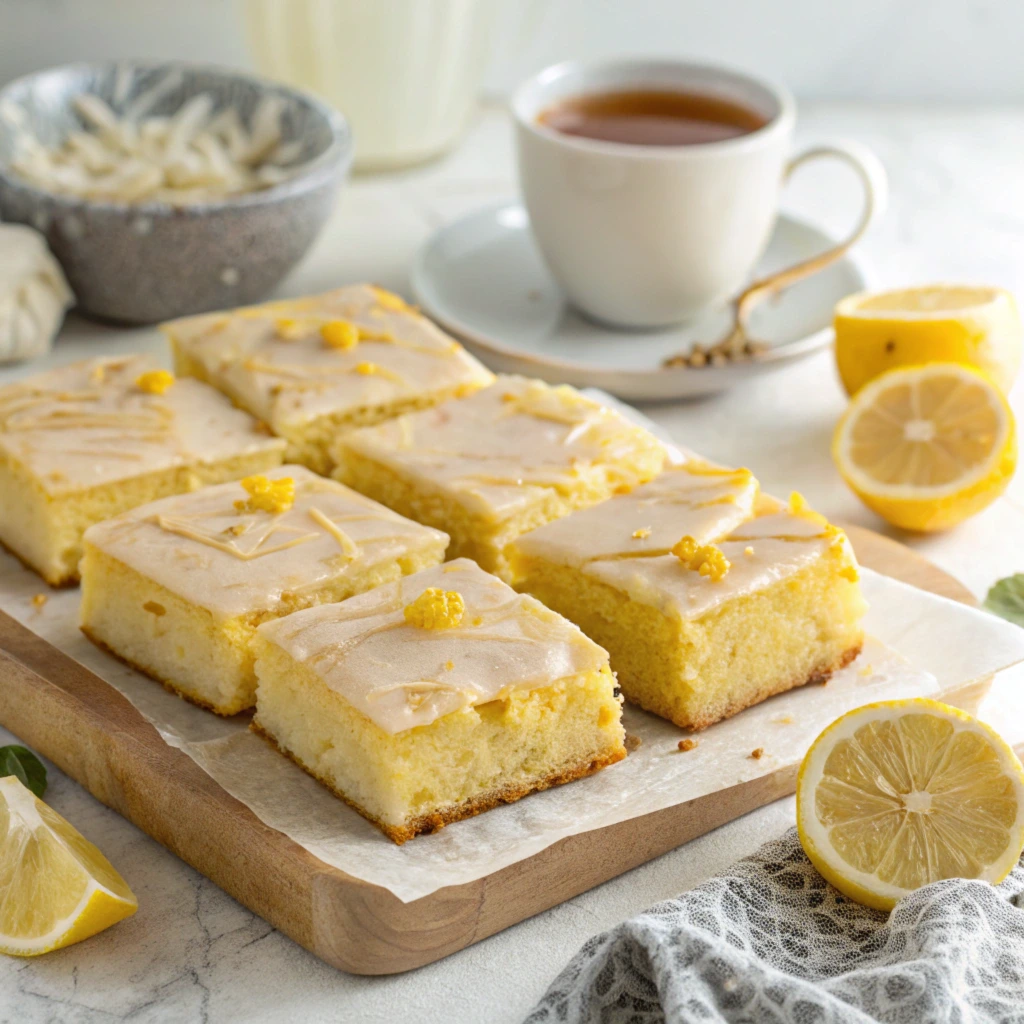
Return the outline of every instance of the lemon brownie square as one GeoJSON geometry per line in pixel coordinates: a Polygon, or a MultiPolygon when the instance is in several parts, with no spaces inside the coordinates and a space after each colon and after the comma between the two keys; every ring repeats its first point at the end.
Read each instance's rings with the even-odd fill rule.
{"type": "Polygon", "coordinates": [[[331,480],[321,478],[300,466],[284,466],[267,474],[148,504],[88,529],[82,569],[81,628],[93,640],[193,702],[226,716],[252,706],[255,684],[251,644],[259,623],[322,602],[335,602],[443,561],[447,538],[443,533],[410,521],[331,480]]]}
{"type": "Polygon", "coordinates": [[[264,426],[207,385],[194,380],[179,380],[142,357],[80,361],[0,388],[0,542],[54,586],[76,581],[83,531],[96,522],[155,499],[267,470],[281,464],[285,445],[270,435],[264,426]]]}
{"type": "Polygon", "coordinates": [[[620,696],[605,653],[570,623],[527,595],[520,595],[467,559],[458,559],[334,605],[322,605],[260,626],[258,636],[256,711],[252,727],[399,843],[542,789],[586,776],[625,757],[620,696]]]}
{"type": "Polygon", "coordinates": [[[337,478],[413,519],[444,529],[453,538],[448,557],[469,556],[484,569],[508,580],[505,547],[521,533],[645,482],[661,471],[666,455],[663,445],[646,430],[567,386],[552,387],[540,381],[502,375],[494,385],[471,396],[342,436],[336,446],[337,478]]]}
{"type": "Polygon", "coordinates": [[[455,341],[395,295],[370,285],[353,285],[319,295],[181,319],[161,326],[170,341],[177,371],[209,382],[269,425],[273,432],[289,441],[288,458],[325,475],[331,469],[329,446],[338,432],[372,424],[473,391],[492,382],[493,376],[455,341]]]}
{"type": "Polygon", "coordinates": [[[855,658],[862,644],[861,619],[866,607],[859,588],[857,564],[846,536],[795,498],[791,509],[758,493],[757,483],[747,470],[729,471],[700,464],[672,469],[632,493],[542,527],[520,538],[511,553],[518,586],[570,619],[607,650],[626,698],[684,728],[702,729],[772,695],[828,676],[855,658]]]}

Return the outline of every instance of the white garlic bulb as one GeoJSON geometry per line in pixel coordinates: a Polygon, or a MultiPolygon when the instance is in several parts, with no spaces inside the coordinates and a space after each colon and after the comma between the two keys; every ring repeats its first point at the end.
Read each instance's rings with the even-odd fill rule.
{"type": "Polygon", "coordinates": [[[37,357],[49,351],[73,297],[60,266],[49,250],[43,236],[31,227],[18,224],[0,224],[0,363],[20,361],[37,357]]]}

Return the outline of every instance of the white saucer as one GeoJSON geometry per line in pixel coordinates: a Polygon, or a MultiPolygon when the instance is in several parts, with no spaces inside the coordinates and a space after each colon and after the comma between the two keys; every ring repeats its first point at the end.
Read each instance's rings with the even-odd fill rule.
{"type": "MultiPolygon", "coordinates": [[[[438,230],[419,251],[412,270],[412,287],[417,301],[430,316],[464,341],[467,347],[493,369],[539,377],[551,382],[601,388],[628,400],[661,400],[715,393],[809,355],[832,343],[832,310],[841,297],[868,287],[867,276],[858,261],[848,256],[753,311],[750,334],[771,347],[756,360],[715,367],[663,369],[661,361],[697,342],[714,343],[726,333],[731,319],[726,309],[665,331],[632,332],[600,326],[573,311],[545,266],[532,239],[525,209],[517,202],[503,202],[474,212],[438,230]]],[[[757,270],[758,276],[824,251],[835,242],[814,226],[783,213],[757,270]]]]}

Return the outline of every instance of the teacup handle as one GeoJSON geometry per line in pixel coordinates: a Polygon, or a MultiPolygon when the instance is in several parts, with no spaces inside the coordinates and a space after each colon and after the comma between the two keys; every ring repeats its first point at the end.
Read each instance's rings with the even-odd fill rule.
{"type": "Polygon", "coordinates": [[[786,183],[797,168],[818,158],[834,158],[842,161],[854,169],[860,180],[864,193],[864,202],[858,222],[848,237],[824,252],[753,282],[736,298],[734,305],[735,313],[734,328],[729,338],[734,342],[741,342],[747,338],[746,323],[752,308],[763,299],[775,295],[797,282],[822,270],[841,258],[864,234],[884,209],[888,192],[887,176],[881,163],[869,148],[853,141],[839,141],[812,147],[800,153],[790,160],[783,175],[786,183]]]}

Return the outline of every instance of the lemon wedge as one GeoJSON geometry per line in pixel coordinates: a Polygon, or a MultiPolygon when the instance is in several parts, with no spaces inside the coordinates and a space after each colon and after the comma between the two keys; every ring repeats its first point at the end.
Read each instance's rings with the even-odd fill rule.
{"type": "Polygon", "coordinates": [[[1020,367],[1024,331],[1012,295],[1000,288],[947,285],[937,285],[874,293],[860,293],[839,301],[834,316],[836,362],[846,392],[851,395],[889,369],[935,361],[954,362],[985,371],[1006,394],[1009,390],[1020,367]]]}
{"type": "Polygon", "coordinates": [[[928,532],[949,528],[983,509],[1006,489],[1016,466],[1016,432],[1013,414],[1002,392],[982,373],[950,362],[890,370],[861,389],[853,398],[833,437],[833,459],[846,482],[870,508],[892,523],[905,529],[928,532]]]}
{"type": "Polygon", "coordinates": [[[806,854],[823,877],[852,900],[881,910],[890,910],[901,897],[926,884],[955,876],[999,883],[1016,864],[1024,844],[1024,770],[1013,751],[991,727],[954,708],[925,698],[869,704],[843,715],[818,737],[803,760],[797,782],[797,819],[799,835],[806,854]]]}
{"type": "Polygon", "coordinates": [[[0,952],[21,956],[37,955],[78,942],[135,913],[138,902],[125,882],[102,854],[59,815],[32,794],[19,780],[12,776],[0,778],[0,952]]]}

